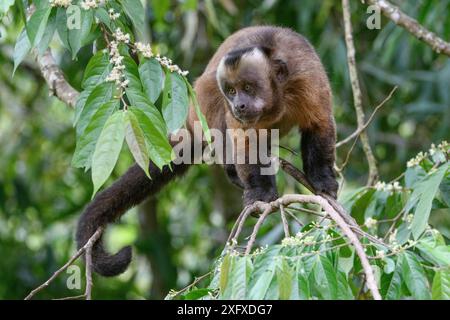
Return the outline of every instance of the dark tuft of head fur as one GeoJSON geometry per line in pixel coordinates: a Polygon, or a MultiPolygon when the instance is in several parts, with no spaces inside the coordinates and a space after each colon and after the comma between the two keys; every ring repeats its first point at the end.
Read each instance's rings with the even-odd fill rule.
{"type": "Polygon", "coordinates": [[[251,47],[247,47],[238,49],[231,51],[227,54],[225,58],[224,63],[227,67],[236,68],[239,64],[240,61],[243,55],[252,51],[255,49],[257,49],[264,53],[267,57],[268,56],[270,55],[271,49],[267,47],[261,46],[253,46],[251,47]]]}

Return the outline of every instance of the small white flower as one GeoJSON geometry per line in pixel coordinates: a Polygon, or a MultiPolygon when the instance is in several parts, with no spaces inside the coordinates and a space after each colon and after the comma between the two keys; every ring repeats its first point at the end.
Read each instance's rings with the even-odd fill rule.
{"type": "Polygon", "coordinates": [[[53,7],[64,7],[66,8],[72,4],[72,0],[50,0],[50,5],[53,7]]]}
{"type": "Polygon", "coordinates": [[[393,245],[397,244],[397,238],[396,240],[397,234],[397,229],[396,229],[390,234],[389,239],[389,243],[391,244],[395,244],[393,245]]]}
{"type": "Polygon", "coordinates": [[[118,12],[116,13],[113,8],[110,8],[108,12],[109,14],[109,16],[111,20],[115,20],[119,18],[120,17],[120,13],[118,12]]]}
{"type": "Polygon", "coordinates": [[[364,225],[369,228],[372,228],[376,226],[378,222],[377,220],[370,217],[366,219],[364,225]]]}
{"type": "Polygon", "coordinates": [[[84,0],[80,3],[81,7],[85,10],[88,10],[97,8],[99,4],[98,1],[94,0],[84,0]]]}
{"type": "Polygon", "coordinates": [[[142,54],[145,58],[151,58],[153,55],[152,49],[150,44],[146,44],[139,42],[135,42],[136,50],[142,54]]]}
{"type": "Polygon", "coordinates": [[[385,182],[378,181],[375,186],[376,190],[379,191],[384,191],[386,186],[385,182]]]}
{"type": "Polygon", "coordinates": [[[376,252],[376,256],[381,259],[384,259],[386,255],[384,251],[380,250],[377,250],[376,252]]]}

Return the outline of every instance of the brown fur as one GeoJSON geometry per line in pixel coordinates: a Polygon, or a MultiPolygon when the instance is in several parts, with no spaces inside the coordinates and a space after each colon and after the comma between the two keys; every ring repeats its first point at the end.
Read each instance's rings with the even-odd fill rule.
{"type": "MultiPolygon", "coordinates": [[[[333,170],[335,146],[335,126],[332,112],[330,88],[326,74],[319,59],[311,45],[301,36],[289,29],[265,26],[245,28],[232,35],[220,46],[203,73],[194,84],[200,106],[210,128],[214,128],[224,131],[229,128],[279,129],[282,136],[295,127],[302,131],[302,153],[304,170],[311,184],[319,191],[327,192],[335,196],[337,187],[333,170]],[[219,87],[216,78],[216,72],[220,62],[231,51],[250,47],[264,47],[270,54],[268,65],[270,69],[239,69],[239,74],[229,73],[228,80],[238,82],[246,77],[265,78],[262,99],[267,105],[256,123],[246,123],[235,118],[219,87]]],[[[162,172],[152,163],[149,170],[153,180],[148,179],[143,171],[136,164],[121,178],[110,187],[98,194],[80,218],[77,231],[77,247],[82,247],[99,226],[114,222],[130,208],[157,192],[170,180],[187,170],[188,165],[172,165],[173,171],[166,167],[162,172]]],[[[277,197],[275,176],[260,176],[261,165],[236,165],[225,165],[226,172],[235,184],[244,188],[244,204],[249,204],[257,200],[270,201],[277,197]]],[[[93,248],[93,263],[95,271],[105,276],[117,275],[125,270],[131,259],[131,248],[124,248],[115,255],[106,254],[100,241],[93,248]]],[[[191,107],[186,126],[191,132],[197,117],[195,111],[191,107]]]]}

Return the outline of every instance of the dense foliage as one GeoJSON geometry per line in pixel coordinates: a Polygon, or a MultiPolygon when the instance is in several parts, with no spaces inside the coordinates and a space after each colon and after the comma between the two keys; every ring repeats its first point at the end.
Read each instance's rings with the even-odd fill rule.
{"type": "MultiPolygon", "coordinates": [[[[1,262],[0,291],[0,298],[22,298],[68,259],[74,250],[72,235],[77,217],[92,195],[106,182],[118,177],[134,160],[146,170],[149,159],[161,168],[174,157],[166,135],[181,127],[191,104],[201,118],[190,83],[202,70],[219,43],[232,32],[247,25],[272,24],[289,26],[305,35],[315,46],[327,69],[333,89],[338,138],[344,138],[354,130],[356,124],[347,69],[340,1],[234,1],[230,0],[144,1],[32,1],[34,9],[25,25],[27,1],[7,0],[0,3],[0,63],[0,149],[0,249],[4,257],[1,262]],[[33,57],[33,53],[42,54],[51,47],[67,79],[80,93],[74,112],[49,94],[33,57]],[[68,28],[76,12],[81,13],[80,29],[68,28]],[[189,76],[165,55],[190,71],[189,76]],[[76,5],[79,11],[67,9],[69,3],[76,5]]],[[[442,140],[448,139],[450,61],[384,19],[381,30],[366,29],[366,6],[352,2],[357,58],[367,115],[397,84],[398,90],[376,116],[368,130],[382,179],[393,182],[363,188],[367,169],[362,150],[357,144],[343,172],[345,182],[339,200],[370,235],[386,239],[387,247],[363,239],[384,298],[449,299],[450,293],[449,148],[442,140]],[[435,142],[427,154],[416,154],[435,142]]],[[[294,237],[284,238],[278,214],[272,215],[257,237],[261,247],[250,256],[243,256],[238,248],[224,248],[228,233],[241,208],[239,192],[230,186],[221,172],[216,167],[196,166],[185,179],[173,183],[158,196],[138,208],[138,214],[128,214],[122,222],[106,232],[111,251],[126,243],[133,243],[137,254],[129,271],[115,279],[95,278],[94,298],[162,298],[172,289],[188,286],[195,277],[210,271],[203,281],[182,291],[171,291],[167,297],[189,299],[210,298],[339,299],[369,298],[359,260],[339,230],[327,220],[294,210],[304,226],[290,222],[294,237]]],[[[403,10],[447,40],[450,36],[450,0],[398,2],[403,10]]],[[[40,294],[38,298],[51,298],[77,294],[67,288],[65,275],[40,294]]],[[[306,191],[280,172],[278,180],[280,194],[306,191]]],[[[290,149],[299,150],[298,136],[294,132],[281,142],[290,149]]],[[[346,162],[351,143],[338,149],[338,167],[346,162]]],[[[299,158],[286,151],[284,155],[300,166],[299,158]]],[[[250,230],[255,220],[248,221],[245,231],[250,230]]],[[[320,208],[309,207],[320,215],[320,208]]]]}

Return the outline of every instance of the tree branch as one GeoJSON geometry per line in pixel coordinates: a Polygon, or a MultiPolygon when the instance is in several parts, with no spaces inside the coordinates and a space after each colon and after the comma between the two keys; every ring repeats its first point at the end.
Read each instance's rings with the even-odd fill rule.
{"type": "Polygon", "coordinates": [[[377,106],[376,107],[367,121],[363,126],[358,128],[350,135],[346,138],[336,143],[336,148],[338,148],[343,145],[349,142],[353,139],[358,137],[369,125],[373,119],[378,110],[382,107],[383,107],[386,102],[391,99],[392,96],[396,90],[397,90],[398,86],[395,86],[391,91],[387,97],[377,106]]]}
{"type": "Polygon", "coordinates": [[[255,241],[257,233],[263,222],[268,215],[276,211],[282,206],[288,206],[295,203],[311,203],[320,205],[323,209],[339,227],[354,247],[357,254],[361,262],[367,281],[367,286],[371,292],[374,299],[377,300],[382,300],[376,283],[373,270],[370,264],[367,256],[361,243],[349,224],[343,219],[343,215],[346,215],[345,211],[337,210],[322,196],[314,195],[305,195],[289,194],[269,203],[258,202],[244,209],[245,214],[239,222],[239,226],[236,233],[234,234],[231,249],[237,243],[237,239],[239,235],[246,218],[253,212],[264,212],[259,218],[254,228],[249,241],[248,242],[245,254],[249,254],[255,241]]]}
{"type": "MultiPolygon", "coordinates": [[[[36,48],[32,50],[32,51],[41,73],[44,79],[49,87],[51,93],[64,103],[73,108],[75,108],[76,101],[80,93],[72,87],[65,79],[63,73],[58,65],[55,60],[51,52],[50,47],[40,56],[36,48]]],[[[27,8],[27,16],[30,17],[34,13],[36,9],[34,3],[27,8]]]]}
{"type": "MultiPolygon", "coordinates": [[[[363,107],[362,106],[362,96],[357,72],[355,54],[355,50],[352,33],[351,17],[350,13],[349,2],[348,0],[342,0],[343,15],[345,30],[345,38],[347,49],[347,57],[350,77],[357,119],[358,129],[363,128],[365,124],[363,107]]],[[[367,159],[369,167],[369,172],[367,185],[373,185],[378,177],[378,171],[375,158],[371,149],[367,133],[362,129],[359,134],[363,149],[367,159]]]]}
{"type": "Polygon", "coordinates": [[[386,0],[366,0],[369,4],[377,6],[383,14],[397,25],[402,27],[405,29],[419,40],[425,43],[431,47],[434,51],[440,54],[444,54],[450,57],[450,43],[445,41],[434,33],[425,28],[414,19],[409,16],[403,12],[396,6],[392,4],[386,0]]]}
{"type": "Polygon", "coordinates": [[[59,269],[44,283],[35,289],[31,291],[27,297],[23,300],[29,300],[37,293],[45,288],[49,286],[50,283],[71,265],[84,253],[86,253],[86,285],[85,294],[81,296],[73,297],[69,297],[69,299],[85,297],[87,301],[91,299],[92,283],[92,248],[95,243],[100,237],[103,231],[103,227],[99,227],[95,233],[91,237],[84,246],[77,251],[69,260],[64,266],[59,269]]]}
{"type": "Polygon", "coordinates": [[[61,70],[54,59],[50,50],[51,49],[47,49],[43,55],[39,56],[35,49],[34,51],[35,57],[42,75],[46,82],[49,87],[51,93],[64,103],[73,108],[74,108],[79,94],[79,92],[72,87],[66,80],[61,70]]]}

